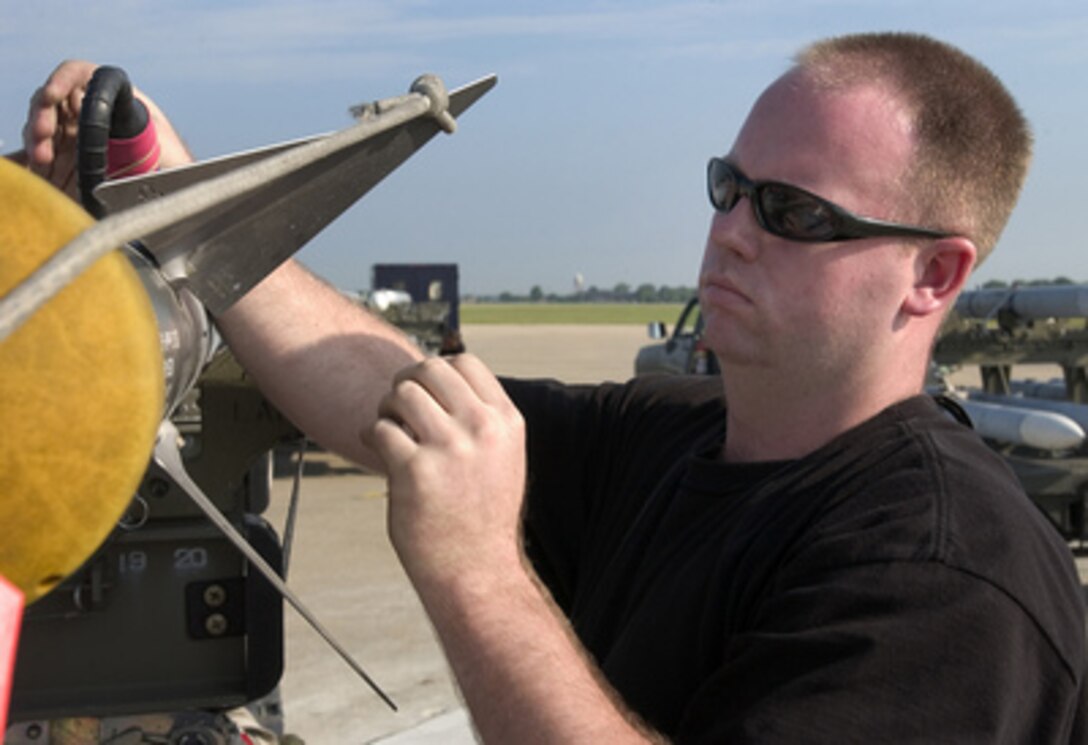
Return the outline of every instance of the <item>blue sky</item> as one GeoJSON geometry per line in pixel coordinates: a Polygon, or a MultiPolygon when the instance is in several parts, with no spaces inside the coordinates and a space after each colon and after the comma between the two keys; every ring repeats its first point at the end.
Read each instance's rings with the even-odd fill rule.
{"type": "Polygon", "coordinates": [[[4,152],[18,145],[28,97],[61,58],[78,57],[121,66],[166,109],[199,159],[347,126],[349,105],[403,93],[417,75],[434,71],[452,88],[491,72],[500,84],[463,117],[457,135],[437,138],[313,241],[299,257],[344,289],[368,288],[371,263],[398,261],[455,261],[461,265],[462,290],[471,293],[524,292],[537,283],[550,292],[569,292],[576,272],[590,284],[609,288],[619,282],[693,285],[710,215],[703,184],[706,158],[726,151],[752,102],[804,43],[828,35],[869,30],[920,31],[950,41],[982,60],[1004,79],[1034,125],[1037,153],[1023,199],[995,254],[976,274],[976,280],[1069,276],[1088,282],[1084,219],[1088,169],[1088,4],[1081,0],[841,0],[534,2],[403,0],[192,1],[188,2],[0,0],[0,138],[4,152]]]}

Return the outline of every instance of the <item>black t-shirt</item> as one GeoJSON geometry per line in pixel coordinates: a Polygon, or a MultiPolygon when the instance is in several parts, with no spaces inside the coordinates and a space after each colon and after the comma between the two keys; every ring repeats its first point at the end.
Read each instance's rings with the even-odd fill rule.
{"type": "Polygon", "coordinates": [[[680,742],[891,742],[1068,743],[1084,738],[1086,660],[1083,597],[1068,547],[1019,488],[1005,462],[925,396],[903,401],[802,459],[777,463],[727,464],[718,459],[725,432],[720,382],[709,378],[650,377],[622,385],[571,387],[537,381],[503,381],[528,422],[529,480],[525,543],[535,566],[584,644],[626,702],[656,729],[680,742]]]}

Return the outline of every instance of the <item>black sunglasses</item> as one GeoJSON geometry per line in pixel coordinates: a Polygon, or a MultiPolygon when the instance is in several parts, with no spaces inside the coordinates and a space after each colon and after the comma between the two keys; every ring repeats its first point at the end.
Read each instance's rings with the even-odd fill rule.
{"type": "Polygon", "coordinates": [[[709,199],[715,209],[724,213],[730,212],[742,197],[748,198],[760,226],[769,233],[793,241],[816,243],[884,236],[900,236],[938,238],[951,236],[951,233],[857,216],[830,202],[798,187],[774,181],[752,181],[735,166],[720,158],[711,158],[708,165],[707,180],[709,199]]]}

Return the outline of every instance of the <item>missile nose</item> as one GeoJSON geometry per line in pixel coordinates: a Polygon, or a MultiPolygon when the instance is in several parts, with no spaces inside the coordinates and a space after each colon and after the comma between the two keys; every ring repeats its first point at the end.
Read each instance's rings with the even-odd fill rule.
{"type": "Polygon", "coordinates": [[[1044,450],[1068,450],[1080,447],[1084,442],[1086,436],[1083,428],[1069,417],[1054,412],[1017,408],[994,403],[983,403],[971,400],[958,401],[971,420],[975,429],[982,437],[1044,450]]]}
{"type": "Polygon", "coordinates": [[[1021,426],[1021,431],[1026,441],[1040,443],[1039,447],[1051,450],[1065,450],[1079,447],[1085,441],[1085,432],[1078,424],[1067,417],[1053,412],[1031,412],[1029,416],[1025,418],[1021,426]]]}

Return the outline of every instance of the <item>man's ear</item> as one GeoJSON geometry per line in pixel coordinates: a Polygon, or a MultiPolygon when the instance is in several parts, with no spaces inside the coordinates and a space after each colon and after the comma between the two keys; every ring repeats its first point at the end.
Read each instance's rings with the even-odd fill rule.
{"type": "Polygon", "coordinates": [[[920,316],[943,312],[954,300],[967,281],[976,259],[977,249],[969,239],[959,236],[938,239],[921,249],[915,257],[915,282],[903,305],[903,311],[911,315],[920,316]]]}

